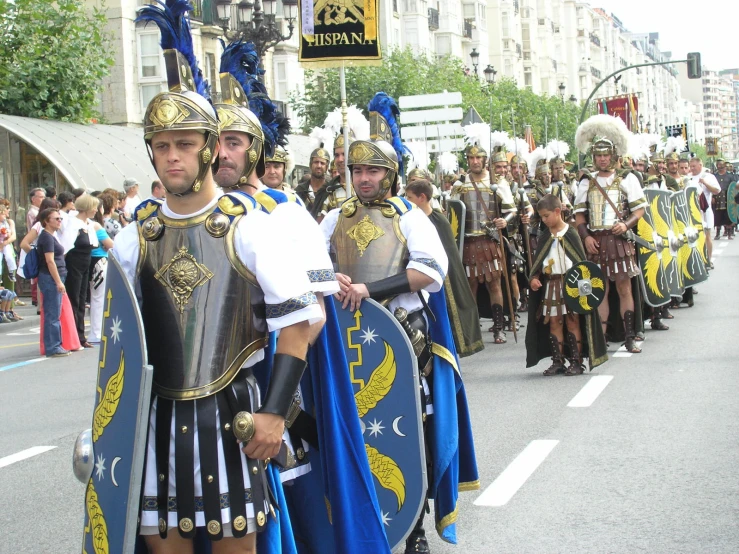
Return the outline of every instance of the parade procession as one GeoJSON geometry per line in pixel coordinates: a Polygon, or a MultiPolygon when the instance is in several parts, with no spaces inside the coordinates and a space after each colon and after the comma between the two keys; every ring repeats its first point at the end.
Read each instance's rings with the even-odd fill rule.
{"type": "MultiPolygon", "coordinates": [[[[391,554],[609,552],[737,552],[736,523],[736,363],[731,336],[736,328],[739,192],[730,149],[712,151],[697,142],[692,122],[657,126],[657,106],[611,77],[633,68],[673,64],[693,79],[706,78],[697,52],[683,60],[622,64],[567,101],[564,82],[535,117],[515,77],[496,84],[491,64],[478,76],[478,51],[472,48],[473,69],[456,64],[454,80],[407,95],[390,81],[367,87],[350,69],[388,66],[384,3],[296,0],[258,2],[155,0],[132,9],[141,57],[141,122],[131,125],[89,124],[103,132],[89,137],[64,117],[25,118],[0,110],[1,137],[0,184],[16,182],[0,200],[0,382],[4,436],[0,440],[0,484],[5,552],[116,554],[391,554]],[[274,97],[299,64],[307,79],[288,105],[274,97]],[[296,64],[284,62],[275,45],[295,37],[296,64]],[[32,180],[47,169],[47,158],[58,189],[32,180]],[[311,109],[302,94],[320,97],[311,109]],[[65,168],[75,151],[75,172],[65,168]],[[503,94],[520,89],[509,103],[503,94]]],[[[446,15],[423,4],[438,29],[446,15]]],[[[113,56],[109,65],[126,75],[124,56],[113,56]]],[[[117,94],[112,85],[98,96],[103,105],[117,94]]],[[[400,80],[420,78],[412,67],[400,80]]]]}

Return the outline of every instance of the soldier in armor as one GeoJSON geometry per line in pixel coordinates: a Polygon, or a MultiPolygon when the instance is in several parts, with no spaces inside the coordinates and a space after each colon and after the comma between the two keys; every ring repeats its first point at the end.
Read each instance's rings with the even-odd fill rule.
{"type": "MultiPolygon", "coordinates": [[[[591,150],[596,168],[595,173],[582,175],[574,208],[578,231],[585,247],[590,261],[599,264],[606,278],[606,299],[613,284],[618,292],[618,303],[620,315],[623,319],[625,346],[628,352],[638,353],[642,350],[635,345],[637,329],[637,317],[634,306],[640,307],[640,301],[634,302],[639,286],[632,286],[632,278],[639,276],[639,268],[636,262],[634,244],[622,238],[623,233],[635,226],[644,213],[644,209],[647,204],[637,178],[630,172],[618,173],[615,168],[619,153],[626,150],[628,142],[628,131],[622,120],[604,114],[591,117],[578,127],[576,138],[577,147],[584,154],[591,150]]],[[[610,315],[614,315],[610,337],[616,337],[618,332],[615,314],[610,313],[609,302],[606,300],[599,305],[601,320],[606,326],[610,315]]]]}
{"type": "MultiPolygon", "coordinates": [[[[447,425],[449,421],[436,421],[433,416],[434,399],[444,392],[433,386],[440,358],[429,354],[438,323],[448,325],[448,315],[435,309],[436,320],[427,319],[424,307],[427,301],[433,303],[429,294],[440,291],[444,282],[448,261],[444,248],[433,225],[423,212],[404,199],[394,196],[402,169],[402,150],[395,150],[401,146],[395,118],[399,112],[393,100],[383,93],[378,93],[369,104],[371,141],[357,140],[350,147],[348,159],[355,196],[349,199],[339,208],[328,213],[321,225],[342,288],[338,296],[344,307],[356,311],[363,298],[371,298],[383,304],[393,314],[407,313],[407,321],[426,338],[426,344],[419,356],[424,427],[447,425]]],[[[470,490],[477,485],[468,482],[464,472],[459,473],[459,482],[449,488],[441,484],[442,475],[453,475],[457,461],[446,467],[440,467],[439,447],[457,449],[457,445],[440,444],[428,438],[429,491],[433,491],[438,532],[448,540],[449,513],[454,510],[449,501],[452,495],[455,499],[458,490],[470,490]]],[[[422,514],[406,543],[406,553],[430,553],[424,529],[422,514]]]]}
{"type": "Polygon", "coordinates": [[[728,172],[726,161],[720,158],[716,160],[716,170],[715,177],[719,184],[721,192],[713,197],[713,205],[716,233],[713,240],[720,240],[721,229],[723,226],[724,232],[724,237],[728,237],[728,239],[733,240],[734,232],[732,223],[728,215],[727,191],[731,183],[735,180],[732,174],[728,172]]]}
{"type": "MultiPolygon", "coordinates": [[[[339,133],[334,141],[333,152],[334,156],[333,161],[336,167],[337,175],[331,180],[327,186],[327,196],[325,208],[326,212],[340,206],[351,194],[347,195],[346,182],[345,147],[345,142],[343,133],[339,133]]],[[[349,146],[355,139],[353,132],[349,131],[349,146]]]]}
{"type": "Polygon", "coordinates": [[[161,30],[169,90],[155,96],[149,104],[144,117],[144,138],[154,167],[168,195],[163,204],[149,198],[136,208],[135,221],[117,236],[113,252],[140,298],[149,362],[154,367],[140,529],[151,553],[193,552],[192,540],[198,530],[212,541],[213,552],[256,553],[256,533],[265,529],[276,507],[264,473],[268,459],[281,458],[283,429],[304,367],[311,323],[320,322],[324,316],[303,267],[293,262],[301,256],[292,241],[280,239],[281,233],[251,197],[241,194],[220,195],[212,174],[219,161],[219,125],[214,108],[204,95],[209,91],[193,55],[186,10],[175,14],[169,1],[165,7],[144,6],[139,20],[155,22],[161,30]],[[281,330],[268,388],[260,391],[251,368],[263,358],[268,331],[281,330]],[[239,445],[236,431],[246,430],[239,445]]]}
{"type": "Polygon", "coordinates": [[[265,172],[262,181],[267,188],[285,192],[292,192],[290,185],[286,182],[286,178],[292,171],[292,160],[290,155],[283,147],[276,146],[273,155],[265,157],[265,172]]]}
{"type": "Polygon", "coordinates": [[[328,187],[327,173],[329,164],[331,160],[330,153],[321,144],[318,148],[314,149],[310,156],[310,172],[309,176],[301,181],[296,188],[295,192],[303,202],[313,218],[320,223],[327,212],[327,203],[329,194],[328,187]]]}
{"type": "MultiPolygon", "coordinates": [[[[498,344],[506,343],[503,297],[501,284],[502,268],[501,257],[503,252],[501,233],[516,215],[516,208],[509,183],[499,176],[493,183],[486,168],[488,153],[479,144],[469,144],[465,150],[468,166],[467,182],[458,181],[453,188],[451,197],[461,200],[466,207],[465,237],[463,251],[463,262],[473,295],[477,299],[478,286],[484,283],[489,294],[492,311],[494,342],[498,344]]],[[[508,163],[505,152],[501,150],[495,153],[492,162],[496,171],[506,171],[508,163]]]]}

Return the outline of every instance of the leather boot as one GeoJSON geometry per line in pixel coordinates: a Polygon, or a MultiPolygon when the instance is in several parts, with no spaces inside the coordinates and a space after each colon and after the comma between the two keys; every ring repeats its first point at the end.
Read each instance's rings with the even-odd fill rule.
{"type": "Polygon", "coordinates": [[[626,351],[632,353],[640,353],[641,349],[635,345],[635,339],[636,335],[635,328],[635,312],[630,310],[624,313],[625,344],[626,351]]]}
{"type": "Polygon", "coordinates": [[[427,541],[423,524],[424,517],[426,512],[423,510],[415,526],[406,541],[406,545],[405,554],[414,554],[423,553],[430,554],[430,549],[427,541]]]}
{"type": "Polygon", "coordinates": [[[717,229],[716,233],[714,237],[714,240],[719,240],[720,238],[721,228],[719,227],[717,227],[717,229]]]}
{"type": "MultiPolygon", "coordinates": [[[[670,319],[674,319],[674,315],[672,314],[668,308],[668,306],[664,306],[661,308],[662,312],[662,318],[670,320],[670,319]]],[[[672,305],[673,304],[668,305],[671,307],[672,305]]]]}
{"type": "Polygon", "coordinates": [[[550,334],[549,336],[552,353],[552,364],[548,369],[543,372],[543,375],[548,376],[554,375],[558,373],[562,373],[565,371],[564,358],[561,345],[556,336],[550,334]]]}
{"type": "Polygon", "coordinates": [[[578,341],[575,335],[571,332],[567,332],[567,342],[570,349],[569,366],[565,374],[566,376],[581,375],[584,371],[584,367],[581,350],[581,341],[578,341]]]}
{"type": "Polygon", "coordinates": [[[505,332],[503,331],[505,324],[505,320],[503,312],[503,306],[499,304],[492,304],[492,317],[493,325],[491,328],[494,334],[494,340],[496,344],[502,344],[507,342],[505,332]]]}
{"type": "Polygon", "coordinates": [[[662,322],[662,307],[653,308],[651,319],[651,330],[658,330],[662,331],[669,330],[669,326],[668,326],[662,322]]]}

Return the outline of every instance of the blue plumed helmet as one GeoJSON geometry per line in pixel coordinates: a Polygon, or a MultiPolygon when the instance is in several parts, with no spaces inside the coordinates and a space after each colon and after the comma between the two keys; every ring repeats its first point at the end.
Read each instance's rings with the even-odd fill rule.
{"type": "Polygon", "coordinates": [[[208,83],[204,79],[194,52],[188,12],[193,9],[188,0],[158,0],[158,4],[144,6],[138,10],[137,22],[154,22],[161,32],[161,46],[163,50],[168,84],[168,90],[155,96],[148,105],[144,119],[144,137],[149,149],[153,135],[159,132],[177,130],[196,130],[205,132],[206,144],[199,152],[199,172],[191,188],[186,193],[167,191],[172,194],[182,195],[199,190],[208,171],[216,160],[212,159],[218,141],[219,127],[215,111],[210,101],[210,93],[208,83]]]}
{"type": "Polygon", "coordinates": [[[265,156],[270,157],[277,146],[285,147],[290,129],[289,120],[281,114],[268,96],[266,88],[259,78],[264,72],[259,66],[259,56],[253,43],[237,39],[227,45],[222,42],[224,49],[221,59],[220,77],[223,100],[216,106],[221,120],[221,132],[231,130],[247,133],[253,141],[247,152],[245,171],[235,186],[244,183],[255,169],[258,177],[264,175],[264,164],[265,156]]]}
{"type": "Polygon", "coordinates": [[[370,128],[370,141],[357,140],[352,143],[349,149],[348,160],[349,167],[356,165],[367,165],[383,167],[388,169],[388,173],[383,182],[376,200],[383,199],[390,189],[394,195],[397,191],[398,179],[403,170],[403,156],[411,153],[402,143],[398,123],[400,111],[395,100],[384,92],[378,92],[368,104],[370,128]]]}

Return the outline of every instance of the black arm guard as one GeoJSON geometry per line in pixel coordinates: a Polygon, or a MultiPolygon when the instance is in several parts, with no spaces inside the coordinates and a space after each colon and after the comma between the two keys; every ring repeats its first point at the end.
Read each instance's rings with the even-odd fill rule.
{"type": "Polygon", "coordinates": [[[590,234],[586,223],[582,223],[578,225],[577,229],[580,236],[584,243],[585,240],[590,234]]]}
{"type": "Polygon", "coordinates": [[[396,296],[403,293],[408,293],[412,292],[406,272],[404,272],[370,283],[365,283],[370,296],[373,300],[380,301],[390,297],[396,296]]]}
{"type": "Polygon", "coordinates": [[[269,413],[279,415],[286,419],[301,378],[307,363],[299,358],[285,354],[275,354],[271,376],[266,396],[258,413],[269,413]]]}

